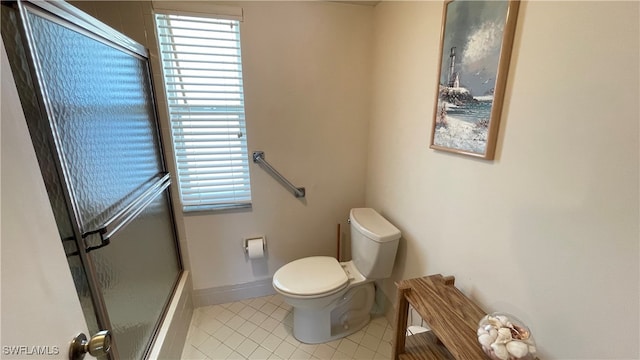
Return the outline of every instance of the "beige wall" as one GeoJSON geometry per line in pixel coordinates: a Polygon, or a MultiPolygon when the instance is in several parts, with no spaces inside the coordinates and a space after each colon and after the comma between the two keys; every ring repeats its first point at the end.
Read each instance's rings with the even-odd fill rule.
{"type": "Polygon", "coordinates": [[[331,3],[268,3],[244,4],[244,21],[241,26],[246,111],[249,151],[263,150],[271,164],[297,186],[305,186],[307,195],[304,201],[299,201],[262,169],[251,164],[253,207],[251,212],[184,217],[196,289],[247,282],[273,275],[277,268],[297,258],[313,255],[336,255],[336,225],[347,220],[349,208],[363,205],[368,113],[368,102],[371,8],[331,3]],[[266,263],[246,262],[240,245],[242,237],[265,233],[267,237],[268,255],[266,263]]]}
{"type": "Polygon", "coordinates": [[[428,149],[432,125],[442,7],[440,2],[381,3],[374,8],[374,49],[372,113],[365,204],[378,209],[404,232],[393,278],[384,285],[391,296],[393,280],[437,273],[456,276],[458,286],[488,311],[510,311],[531,327],[543,359],[593,359],[638,358],[639,232],[639,154],[639,7],[637,2],[524,2],[521,7],[496,160],[489,162],[428,149]]]}
{"type": "MultiPolygon", "coordinates": [[[[192,270],[194,289],[207,289],[267,279],[281,266],[295,259],[312,255],[336,255],[337,223],[345,228],[350,208],[364,205],[367,128],[369,115],[370,63],[373,7],[323,2],[241,2],[234,5],[244,8],[244,21],[241,25],[241,34],[249,151],[262,150],[271,164],[297,186],[305,186],[307,195],[304,200],[297,199],[257,165],[251,164],[253,210],[223,213],[183,214],[177,208],[183,248],[189,252],[187,266],[192,270]],[[265,234],[268,248],[266,260],[247,261],[241,245],[243,238],[265,234]]],[[[73,2],[79,7],[149,47],[154,60],[157,53],[150,14],[150,4],[143,2],[73,2]]],[[[163,131],[168,138],[164,103],[159,94],[159,106],[163,131]]],[[[157,65],[153,70],[159,84],[159,71],[157,65]]]]}

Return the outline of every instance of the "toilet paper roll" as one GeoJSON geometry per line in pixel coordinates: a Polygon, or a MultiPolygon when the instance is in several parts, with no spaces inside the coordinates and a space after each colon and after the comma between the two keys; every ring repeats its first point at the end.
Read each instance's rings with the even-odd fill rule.
{"type": "Polygon", "coordinates": [[[264,256],[264,239],[260,238],[258,239],[252,239],[247,241],[247,251],[249,259],[256,259],[263,258],[264,256]]]}

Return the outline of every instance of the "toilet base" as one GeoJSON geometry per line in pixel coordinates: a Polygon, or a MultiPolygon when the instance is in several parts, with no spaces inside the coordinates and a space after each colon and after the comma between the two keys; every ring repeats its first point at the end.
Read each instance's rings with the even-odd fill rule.
{"type": "Polygon", "coordinates": [[[293,318],[293,334],[296,339],[304,343],[313,344],[323,343],[345,337],[358,331],[368,324],[370,320],[370,314],[375,298],[375,291],[373,281],[350,288],[342,295],[325,307],[318,309],[303,307],[294,307],[293,318]]]}

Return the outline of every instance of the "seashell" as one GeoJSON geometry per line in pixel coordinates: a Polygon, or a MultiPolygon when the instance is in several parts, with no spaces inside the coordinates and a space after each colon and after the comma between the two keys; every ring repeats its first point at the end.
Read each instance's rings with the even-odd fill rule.
{"type": "Polygon", "coordinates": [[[505,346],[506,345],[494,343],[494,344],[490,345],[494,352],[494,354],[498,359],[502,360],[506,360],[509,358],[509,354],[505,346]]]}
{"type": "Polygon", "coordinates": [[[489,333],[487,329],[480,327],[482,328],[478,328],[477,333],[477,335],[478,337],[482,335],[487,334],[489,333]]]}
{"type": "Polygon", "coordinates": [[[512,333],[513,338],[522,340],[527,339],[531,336],[528,330],[520,326],[516,325],[511,325],[513,326],[510,326],[512,333]]]}
{"type": "Polygon", "coordinates": [[[518,341],[509,341],[505,346],[508,353],[517,358],[521,358],[528,354],[529,352],[529,346],[526,344],[522,342],[518,341]]]}
{"type": "Polygon", "coordinates": [[[503,344],[513,339],[512,338],[512,337],[510,329],[506,328],[502,328],[498,329],[498,334],[496,339],[495,342],[503,344]]]}
{"type": "Polygon", "coordinates": [[[529,353],[535,354],[536,352],[536,346],[532,344],[530,344],[529,343],[528,348],[529,353]]]}
{"type": "Polygon", "coordinates": [[[491,325],[496,328],[499,328],[503,326],[502,322],[496,317],[488,316],[487,317],[487,322],[491,325]]]}
{"type": "Polygon", "coordinates": [[[489,349],[494,341],[494,340],[488,333],[486,334],[480,335],[478,338],[479,343],[485,348],[489,349]]]}
{"type": "Polygon", "coordinates": [[[498,330],[497,330],[493,328],[488,331],[490,332],[488,332],[491,337],[493,343],[497,339],[498,335],[498,330]]]}
{"type": "Polygon", "coordinates": [[[503,326],[510,329],[512,332],[513,334],[514,330],[514,326],[511,322],[507,321],[508,322],[504,325],[503,326]]]}
{"type": "Polygon", "coordinates": [[[510,323],[509,318],[506,316],[502,315],[498,315],[494,317],[503,325],[501,326],[508,326],[508,323],[510,323]]]}

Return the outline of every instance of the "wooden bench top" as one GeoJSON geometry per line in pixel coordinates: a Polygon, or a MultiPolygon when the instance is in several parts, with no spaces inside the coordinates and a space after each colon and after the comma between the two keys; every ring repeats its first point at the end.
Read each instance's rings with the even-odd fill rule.
{"type": "Polygon", "coordinates": [[[453,277],[444,277],[441,274],[400,281],[398,285],[398,304],[396,344],[393,352],[397,358],[408,359],[489,359],[483,351],[477,339],[478,322],[487,314],[455,287],[453,277]],[[433,333],[432,335],[424,334],[413,335],[408,338],[405,348],[404,334],[407,319],[405,314],[403,319],[402,311],[406,312],[408,307],[406,303],[410,304],[428,325],[433,333]],[[433,342],[433,335],[441,342],[442,346],[426,346],[428,342],[433,342]],[[443,345],[450,354],[439,353],[443,345]],[[405,305],[401,304],[404,298],[405,305]]]}

